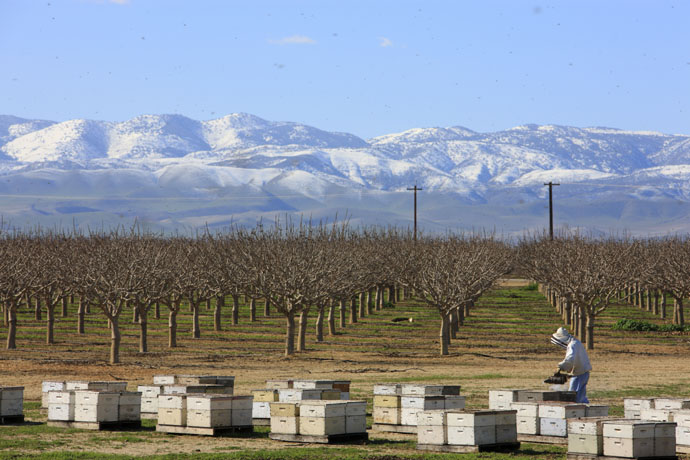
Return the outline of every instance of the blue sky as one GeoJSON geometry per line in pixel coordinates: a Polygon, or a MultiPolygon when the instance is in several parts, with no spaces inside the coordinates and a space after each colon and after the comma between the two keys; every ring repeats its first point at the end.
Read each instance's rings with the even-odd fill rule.
{"type": "Polygon", "coordinates": [[[461,125],[478,131],[495,131],[526,123],[600,126],[690,134],[690,1],[528,1],[310,1],[40,0],[0,0],[0,113],[61,121],[74,118],[125,120],[144,113],[178,113],[197,119],[209,119],[235,112],[248,112],[268,119],[303,122],[324,129],[350,132],[366,138],[416,127],[461,125]]]}

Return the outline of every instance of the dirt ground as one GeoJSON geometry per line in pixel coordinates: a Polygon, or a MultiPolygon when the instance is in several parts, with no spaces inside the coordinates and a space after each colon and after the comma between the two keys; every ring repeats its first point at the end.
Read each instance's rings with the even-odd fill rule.
{"type": "MultiPolygon", "coordinates": [[[[152,342],[152,352],[143,355],[132,349],[123,353],[121,364],[109,365],[103,360],[107,355],[107,337],[103,331],[95,331],[91,338],[81,340],[65,331],[61,343],[52,347],[20,338],[20,349],[12,351],[0,350],[0,385],[25,385],[25,401],[40,401],[42,380],[127,380],[132,391],[139,384],[150,384],[154,374],[191,374],[234,375],[236,379],[235,394],[247,394],[250,390],[262,388],[265,379],[288,378],[326,378],[352,381],[352,399],[371,399],[373,384],[392,381],[415,381],[431,383],[459,383],[470,407],[486,407],[489,388],[549,388],[541,381],[553,373],[563,353],[548,344],[548,337],[561,323],[557,315],[535,291],[520,290],[521,281],[505,282],[509,290],[500,291],[482,300],[453,343],[450,356],[437,356],[438,321],[435,315],[413,302],[401,303],[397,307],[365,318],[318,345],[313,343],[313,335],[308,338],[309,351],[287,358],[280,354],[282,342],[282,320],[275,317],[274,329],[262,330],[255,340],[228,335],[195,342],[186,338],[181,348],[169,352],[163,347],[164,333],[152,342]],[[408,316],[416,318],[399,329],[393,318],[408,316]],[[391,337],[401,337],[399,347],[391,337]],[[269,344],[266,349],[257,346],[262,343],[269,344]]],[[[620,407],[624,396],[650,392],[658,396],[690,396],[690,335],[684,334],[621,333],[607,327],[622,313],[615,309],[609,318],[602,317],[596,348],[589,353],[594,368],[588,388],[591,401],[620,407]]],[[[118,439],[119,434],[80,432],[64,433],[53,431],[28,435],[47,442],[60,441],[55,450],[75,450],[132,455],[229,451],[240,449],[278,449],[286,445],[261,437],[200,438],[192,436],[175,436],[146,432],[128,433],[138,439],[118,439]]],[[[648,313],[622,305],[622,311],[656,321],[648,313]]],[[[45,421],[45,414],[33,409],[26,414],[31,421],[45,421]]],[[[371,437],[403,441],[410,437],[385,434],[371,437]]],[[[9,435],[8,427],[0,427],[0,438],[9,435]]],[[[397,452],[393,444],[384,448],[385,452],[397,452]]]]}

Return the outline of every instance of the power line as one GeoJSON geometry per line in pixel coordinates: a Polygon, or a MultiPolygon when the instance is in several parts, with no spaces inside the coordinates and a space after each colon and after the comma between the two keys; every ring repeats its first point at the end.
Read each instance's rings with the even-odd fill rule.
{"type": "Polygon", "coordinates": [[[416,182],[413,188],[407,188],[408,191],[414,191],[414,237],[413,235],[415,242],[417,239],[417,191],[419,191],[423,190],[422,188],[418,188],[416,182]]]}

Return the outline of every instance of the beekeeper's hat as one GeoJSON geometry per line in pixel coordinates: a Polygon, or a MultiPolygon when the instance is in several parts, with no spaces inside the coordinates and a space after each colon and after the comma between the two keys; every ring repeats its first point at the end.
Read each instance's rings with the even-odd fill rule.
{"type": "Polygon", "coordinates": [[[560,327],[551,337],[551,343],[566,349],[568,344],[572,338],[572,335],[568,333],[568,332],[564,327],[560,327]]]}

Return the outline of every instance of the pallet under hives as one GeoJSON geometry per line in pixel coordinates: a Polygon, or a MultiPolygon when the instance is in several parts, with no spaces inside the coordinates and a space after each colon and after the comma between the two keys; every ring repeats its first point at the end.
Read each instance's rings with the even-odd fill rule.
{"type": "Polygon", "coordinates": [[[591,454],[573,453],[567,453],[566,460],[678,460],[678,456],[650,457],[615,457],[602,455],[600,456],[591,454]]]}
{"type": "Polygon", "coordinates": [[[519,442],[515,443],[506,443],[477,445],[447,445],[425,444],[417,444],[417,450],[438,452],[461,453],[493,452],[506,452],[518,450],[520,446],[519,442]]]}
{"type": "Polygon", "coordinates": [[[371,429],[375,432],[380,432],[393,433],[404,434],[417,435],[418,429],[417,425],[401,425],[378,423],[373,423],[371,429]]]}
{"type": "Polygon", "coordinates": [[[368,433],[347,433],[327,435],[308,435],[294,434],[274,433],[269,433],[269,438],[275,440],[289,442],[309,443],[332,444],[355,443],[364,442],[368,440],[368,433]]]}
{"type": "Polygon", "coordinates": [[[131,421],[122,421],[100,422],[67,421],[61,421],[49,420],[47,423],[48,426],[64,428],[72,428],[88,430],[109,431],[123,431],[141,429],[141,420],[131,421]]]}
{"type": "Polygon", "coordinates": [[[518,441],[541,444],[568,445],[568,438],[559,436],[550,436],[536,435],[522,434],[518,433],[517,437],[518,441]]]}
{"type": "Polygon", "coordinates": [[[250,426],[212,427],[194,427],[188,426],[166,425],[157,424],[156,431],[165,433],[176,434],[200,435],[205,436],[221,436],[226,434],[241,433],[252,433],[254,428],[250,426]]]}
{"type": "Polygon", "coordinates": [[[9,425],[20,424],[24,422],[24,415],[12,415],[10,416],[0,416],[0,425],[9,425]]]}

